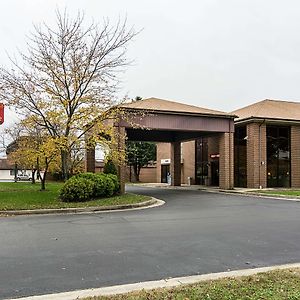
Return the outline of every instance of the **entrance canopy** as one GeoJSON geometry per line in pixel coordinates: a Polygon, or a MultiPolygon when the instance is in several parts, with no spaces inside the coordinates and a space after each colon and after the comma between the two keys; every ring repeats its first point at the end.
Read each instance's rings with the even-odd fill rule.
{"type": "Polygon", "coordinates": [[[135,128],[129,123],[125,121],[121,121],[119,125],[126,128],[127,136],[129,140],[142,141],[167,142],[171,142],[191,140],[206,135],[211,135],[215,133],[234,132],[234,122],[233,124],[234,115],[228,114],[224,112],[213,110],[156,98],[148,98],[150,99],[140,100],[127,104],[122,105],[123,108],[134,113],[141,112],[145,116],[139,116],[134,118],[133,123],[140,125],[142,128],[135,128]]]}
{"type": "MultiPolygon", "coordinates": [[[[234,115],[223,112],[156,98],[150,98],[143,100],[138,100],[127,104],[123,104],[121,107],[130,118],[130,122],[127,120],[120,120],[115,126],[127,135],[128,140],[137,141],[147,141],[171,143],[171,169],[172,185],[181,185],[181,142],[195,139],[205,136],[216,136],[219,142],[220,164],[220,187],[226,189],[233,188],[233,159],[234,155],[233,151],[234,115]]],[[[94,171],[94,157],[87,156],[87,171],[94,171]]],[[[121,185],[124,190],[125,172],[120,165],[119,169],[121,185]]],[[[123,141],[123,148],[125,143],[123,141]]]]}

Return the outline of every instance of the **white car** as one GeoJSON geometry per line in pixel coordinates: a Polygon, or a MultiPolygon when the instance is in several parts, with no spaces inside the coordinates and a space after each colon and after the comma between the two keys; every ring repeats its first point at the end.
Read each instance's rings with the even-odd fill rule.
{"type": "Polygon", "coordinates": [[[31,179],[31,177],[29,175],[25,174],[20,174],[18,175],[17,176],[17,180],[20,181],[30,181],[31,179]]]}

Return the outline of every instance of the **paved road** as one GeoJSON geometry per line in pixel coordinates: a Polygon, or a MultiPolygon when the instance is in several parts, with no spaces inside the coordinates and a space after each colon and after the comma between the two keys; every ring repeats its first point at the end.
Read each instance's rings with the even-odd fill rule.
{"type": "Polygon", "coordinates": [[[300,203],[202,192],[132,187],[128,190],[159,197],[167,202],[164,206],[146,210],[83,215],[27,216],[0,218],[0,299],[81,289],[171,277],[198,274],[295,262],[300,262],[300,203]]]}

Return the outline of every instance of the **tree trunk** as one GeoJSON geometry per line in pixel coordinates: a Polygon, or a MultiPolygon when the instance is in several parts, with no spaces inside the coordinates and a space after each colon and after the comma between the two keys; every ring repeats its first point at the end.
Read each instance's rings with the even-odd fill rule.
{"type": "Polygon", "coordinates": [[[41,191],[45,191],[45,184],[46,176],[47,172],[45,171],[43,176],[41,178],[41,191]]]}
{"type": "Polygon", "coordinates": [[[14,168],[14,174],[15,172],[14,177],[14,181],[17,182],[18,171],[18,167],[16,162],[14,168]]]}
{"type": "Polygon", "coordinates": [[[68,152],[65,150],[61,150],[61,168],[62,174],[62,178],[65,182],[67,180],[69,175],[68,162],[68,152]]]}
{"type": "Polygon", "coordinates": [[[47,157],[45,160],[45,170],[43,176],[41,176],[41,191],[45,191],[45,185],[47,172],[49,164],[47,157]]]}
{"type": "Polygon", "coordinates": [[[136,163],[133,167],[134,179],[135,182],[139,182],[139,169],[137,164],[136,163]]]}
{"type": "Polygon", "coordinates": [[[35,181],[35,175],[37,170],[36,169],[32,169],[32,174],[31,183],[33,184],[37,183],[35,181]]]}

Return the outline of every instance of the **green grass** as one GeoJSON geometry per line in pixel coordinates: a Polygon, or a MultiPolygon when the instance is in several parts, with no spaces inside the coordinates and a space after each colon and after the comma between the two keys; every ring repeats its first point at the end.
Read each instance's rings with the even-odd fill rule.
{"type": "Polygon", "coordinates": [[[108,198],[104,198],[93,200],[86,202],[80,202],[64,203],[59,200],[59,192],[63,184],[61,183],[46,183],[46,191],[40,191],[40,184],[32,184],[28,182],[0,182],[0,210],[19,210],[30,209],[53,208],[69,208],[84,207],[101,206],[125,204],[130,204],[142,202],[150,199],[150,197],[132,194],[127,194],[120,196],[116,196],[108,198]]]}
{"type": "Polygon", "coordinates": [[[291,196],[300,196],[300,190],[268,190],[266,191],[258,191],[261,193],[273,195],[291,196]]]}
{"type": "Polygon", "coordinates": [[[159,289],[148,291],[140,291],[127,294],[112,296],[87,298],[84,300],[104,300],[108,299],[113,300],[152,300],[157,299],[174,300],[296,300],[300,299],[300,269],[290,269],[292,270],[277,271],[262,273],[256,275],[237,278],[229,278],[203,282],[191,285],[185,285],[175,288],[159,289]]]}

